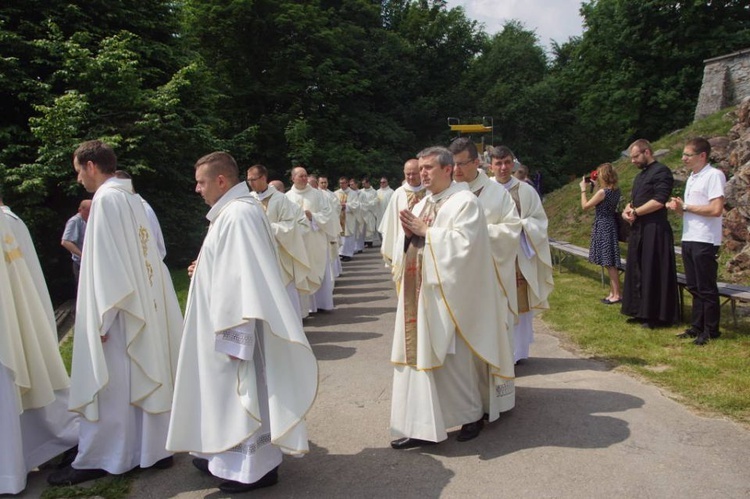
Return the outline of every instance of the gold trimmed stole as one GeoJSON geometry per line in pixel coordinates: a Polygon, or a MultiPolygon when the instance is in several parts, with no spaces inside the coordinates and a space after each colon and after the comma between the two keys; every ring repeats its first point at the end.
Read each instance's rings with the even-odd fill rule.
{"type": "MultiPolygon", "coordinates": [[[[518,263],[518,259],[516,257],[516,274],[517,298],[518,314],[526,313],[530,311],[530,307],[528,295],[528,283],[520,270],[518,263]]],[[[522,217],[521,208],[521,203],[519,193],[519,187],[520,183],[517,183],[508,190],[516,206],[519,216],[522,217]]]]}
{"type": "MultiPolygon", "coordinates": [[[[405,355],[407,366],[417,367],[417,326],[418,304],[422,281],[422,266],[425,237],[412,236],[405,251],[404,264],[404,275],[402,291],[404,297],[405,355]]],[[[429,228],[433,223],[439,209],[447,197],[437,202],[427,201],[419,217],[429,228]]]]}

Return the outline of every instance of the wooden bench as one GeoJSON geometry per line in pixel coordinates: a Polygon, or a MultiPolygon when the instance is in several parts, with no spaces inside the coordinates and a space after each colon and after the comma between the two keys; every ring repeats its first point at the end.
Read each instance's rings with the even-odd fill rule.
{"type": "MultiPolygon", "coordinates": [[[[730,283],[718,282],[717,285],[720,297],[723,301],[719,305],[723,307],[729,302],[734,325],[737,326],[736,307],[737,302],[750,303],[750,287],[730,283]]],[[[559,241],[550,239],[550,247],[556,251],[553,257],[553,265],[556,259],[558,270],[562,270],[562,264],[568,256],[580,257],[588,260],[589,252],[586,248],[579,247],[565,241],[559,241]]],[[[679,306],[681,314],[684,308],[684,289],[687,285],[685,274],[677,272],[677,282],[679,289],[679,306]]],[[[675,246],[675,254],[682,255],[681,247],[675,246]]],[[[604,287],[604,270],[601,266],[601,282],[604,287]]],[[[626,258],[620,259],[624,267],[626,263],[626,258]]]]}

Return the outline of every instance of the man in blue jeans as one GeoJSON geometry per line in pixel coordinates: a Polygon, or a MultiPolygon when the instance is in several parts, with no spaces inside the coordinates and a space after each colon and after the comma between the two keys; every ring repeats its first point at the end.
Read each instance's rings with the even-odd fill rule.
{"type": "Polygon", "coordinates": [[[726,180],[722,171],[711,166],[709,162],[711,147],[707,140],[699,137],[688,141],[683,150],[682,161],[692,171],[685,186],[685,200],[673,196],[666,207],[683,217],[682,254],[686,277],[686,286],[693,298],[691,327],[677,337],[694,338],[693,343],[697,345],[704,345],[711,339],[719,336],[720,305],[717,284],[717,258],[722,236],[722,217],[724,205],[724,191],[726,180]]]}

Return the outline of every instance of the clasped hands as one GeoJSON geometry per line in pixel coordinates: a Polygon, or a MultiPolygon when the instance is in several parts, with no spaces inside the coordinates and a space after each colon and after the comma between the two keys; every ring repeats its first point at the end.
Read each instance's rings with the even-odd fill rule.
{"type": "Polygon", "coordinates": [[[427,232],[428,227],[425,222],[408,210],[401,210],[399,213],[399,218],[407,238],[409,238],[415,235],[419,237],[425,237],[427,232]]]}

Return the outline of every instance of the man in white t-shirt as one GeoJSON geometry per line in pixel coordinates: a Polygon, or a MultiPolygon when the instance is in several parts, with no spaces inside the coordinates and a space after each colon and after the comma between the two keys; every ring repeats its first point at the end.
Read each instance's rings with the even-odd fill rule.
{"type": "Polygon", "coordinates": [[[722,171],[712,167],[709,163],[711,148],[710,144],[706,139],[699,137],[688,141],[683,150],[682,161],[692,172],[687,181],[685,189],[685,200],[673,196],[666,207],[683,217],[682,255],[686,278],[686,286],[693,298],[691,327],[677,337],[694,338],[693,343],[697,345],[704,345],[711,339],[719,336],[720,303],[717,285],[718,255],[722,237],[722,217],[724,205],[724,191],[726,180],[722,171]]]}

